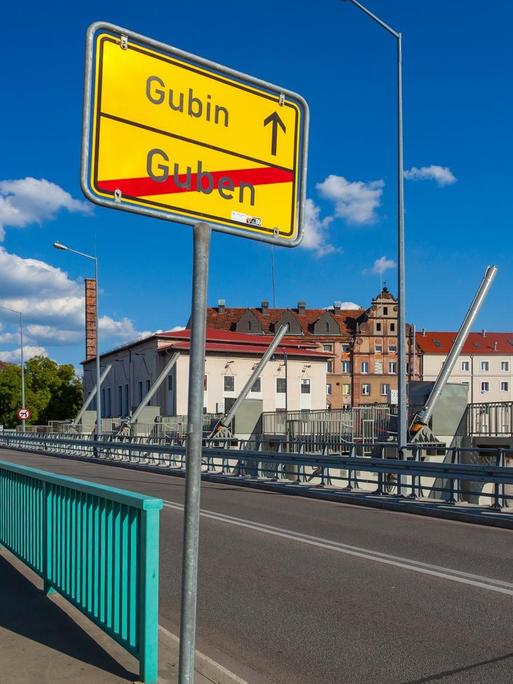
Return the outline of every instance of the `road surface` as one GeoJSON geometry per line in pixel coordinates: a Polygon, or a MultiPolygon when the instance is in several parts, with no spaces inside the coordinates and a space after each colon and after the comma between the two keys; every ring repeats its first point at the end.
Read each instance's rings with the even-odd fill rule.
{"type": "MultiPolygon", "coordinates": [[[[498,684],[513,683],[513,531],[316,500],[213,483],[203,483],[198,611],[198,649],[253,684],[312,684],[321,683],[418,684],[432,682],[479,684],[488,680],[498,684]]],[[[177,635],[179,629],[180,582],[184,487],[183,478],[137,471],[104,464],[88,463],[0,449],[1,459],[161,497],[166,503],[161,520],[161,585],[160,624],[177,635]]]]}

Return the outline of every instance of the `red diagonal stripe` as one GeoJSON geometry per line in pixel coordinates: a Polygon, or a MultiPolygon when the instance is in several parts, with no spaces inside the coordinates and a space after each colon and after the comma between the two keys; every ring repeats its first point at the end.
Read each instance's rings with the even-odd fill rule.
{"type": "MultiPolygon", "coordinates": [[[[138,197],[155,195],[196,191],[197,187],[198,174],[191,173],[191,179],[190,188],[179,187],[187,182],[187,174],[180,174],[176,183],[172,174],[165,182],[157,182],[148,177],[122,179],[102,180],[97,183],[98,188],[105,191],[113,192],[117,189],[121,190],[123,195],[138,197]]],[[[259,185],[292,182],[294,177],[293,172],[286,170],[268,167],[259,168],[209,172],[213,178],[214,188],[217,189],[220,178],[230,178],[233,182],[234,186],[238,187],[242,181],[254,185],[259,185]]],[[[202,181],[202,187],[206,188],[209,181],[206,177],[202,181]]]]}

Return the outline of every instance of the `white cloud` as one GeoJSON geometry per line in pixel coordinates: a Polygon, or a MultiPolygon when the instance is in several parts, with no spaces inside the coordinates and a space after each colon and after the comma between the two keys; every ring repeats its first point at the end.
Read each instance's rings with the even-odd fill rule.
{"type": "Polygon", "coordinates": [[[457,182],[457,179],[453,173],[448,167],[444,167],[437,165],[429,165],[431,166],[417,167],[413,166],[411,169],[404,172],[404,177],[408,180],[418,181],[433,180],[440,186],[444,186],[451,185],[457,182]]]}
{"type": "MultiPolygon", "coordinates": [[[[349,301],[340,301],[342,302],[337,302],[337,307],[343,310],[358,310],[362,308],[359,304],[349,301]]],[[[334,306],[333,305],[331,306],[325,307],[326,310],[330,310],[330,311],[334,310],[334,306]]]]}
{"type": "Polygon", "coordinates": [[[374,261],[373,267],[364,270],[364,273],[368,273],[380,275],[384,274],[388,270],[396,268],[396,263],[393,259],[389,259],[385,256],[382,256],[374,261]]]}
{"type": "Polygon", "coordinates": [[[100,317],[99,324],[100,334],[104,334],[108,337],[114,337],[129,341],[146,337],[152,334],[150,331],[137,331],[132,321],[126,317],[119,320],[115,320],[108,316],[105,315],[100,317]]]}
{"type": "MultiPolygon", "coordinates": [[[[23,345],[24,357],[24,361],[27,361],[36,356],[48,356],[47,352],[45,348],[40,346],[23,345]]],[[[0,361],[11,363],[20,363],[20,348],[7,351],[0,351],[0,361]]]]}
{"type": "Polygon", "coordinates": [[[330,244],[329,239],[328,228],[333,219],[331,216],[321,219],[320,214],[320,208],[310,199],[306,199],[304,211],[304,236],[301,244],[304,248],[312,250],[316,253],[316,256],[320,257],[337,251],[337,248],[330,244]]]}
{"type": "MultiPolygon", "coordinates": [[[[84,332],[84,289],[82,283],[70,279],[67,273],[45,262],[34,259],[26,259],[10,253],[0,246],[0,305],[23,312],[26,332],[26,342],[34,346],[76,344],[83,340],[84,332]]],[[[138,331],[132,321],[126,317],[118,321],[106,315],[101,318],[100,329],[104,339],[113,338],[127,340],[138,338],[148,333],[138,331]]],[[[0,337],[0,344],[18,343],[18,315],[1,310],[2,322],[10,324],[8,329],[2,330],[0,337]]]]}
{"type": "Polygon", "coordinates": [[[79,330],[71,330],[61,329],[55,326],[32,324],[26,327],[26,330],[31,339],[36,339],[40,342],[44,342],[53,345],[65,345],[79,343],[83,340],[84,336],[83,332],[79,330]]]}
{"type": "Polygon", "coordinates": [[[376,212],[380,205],[384,186],[384,180],[371,181],[367,183],[362,181],[349,181],[342,176],[331,174],[323,181],[317,184],[316,187],[322,197],[333,202],[335,206],[335,215],[345,220],[351,225],[362,225],[376,222],[378,218],[376,212]]]}
{"type": "Polygon", "coordinates": [[[64,209],[70,212],[86,214],[92,213],[92,208],[89,204],[75,199],[67,192],[56,184],[44,179],[36,179],[32,177],[27,177],[23,179],[0,181],[0,241],[4,236],[6,226],[22,228],[31,224],[53,219],[59,210],[64,209]]]}

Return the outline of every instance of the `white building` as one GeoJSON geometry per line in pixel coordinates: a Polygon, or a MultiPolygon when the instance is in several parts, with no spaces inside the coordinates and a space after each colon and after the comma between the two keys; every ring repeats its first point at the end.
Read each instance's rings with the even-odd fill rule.
{"type": "MultiPolygon", "coordinates": [[[[472,403],[513,401],[513,333],[498,333],[483,331],[479,333],[470,333],[453,370],[449,378],[449,382],[466,384],[468,388],[468,402],[472,403]]],[[[416,335],[420,379],[431,382],[436,379],[458,333],[422,331],[416,335]]]]}
{"type": "MultiPolygon", "coordinates": [[[[101,355],[102,370],[109,363],[112,367],[101,387],[102,411],[103,417],[126,417],[135,411],[173,353],[181,352],[177,362],[149,403],[156,408],[155,415],[170,416],[187,415],[190,330],[159,333],[101,355]]],[[[285,338],[249,393],[248,398],[261,401],[263,411],[314,409],[326,409],[326,375],[327,361],[334,355],[316,350],[313,343],[289,341],[285,338]]],[[[223,413],[228,402],[238,396],[259,360],[267,349],[273,338],[209,329],[207,333],[204,402],[205,413],[223,413]]],[[[96,378],[96,361],[92,359],[84,363],[84,396],[88,396],[94,386],[96,378]]]]}

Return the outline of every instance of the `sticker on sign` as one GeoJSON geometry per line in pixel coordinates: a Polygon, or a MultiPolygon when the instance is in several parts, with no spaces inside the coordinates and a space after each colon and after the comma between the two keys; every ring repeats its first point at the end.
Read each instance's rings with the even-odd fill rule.
{"type": "Polygon", "coordinates": [[[101,205],[188,224],[206,221],[215,229],[287,246],[296,246],[301,240],[305,189],[308,128],[308,105],[300,95],[113,25],[99,22],[89,27],[87,36],[86,77],[82,157],[82,188],[88,199],[101,205]]]}

